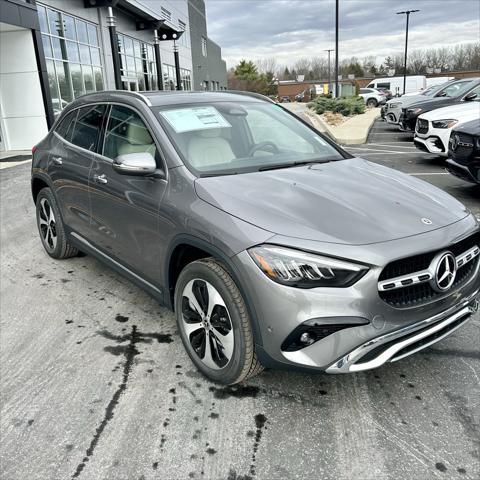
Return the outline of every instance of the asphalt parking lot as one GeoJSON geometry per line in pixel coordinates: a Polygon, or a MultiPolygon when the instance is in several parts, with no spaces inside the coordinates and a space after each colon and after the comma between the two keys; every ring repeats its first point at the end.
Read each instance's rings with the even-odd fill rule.
{"type": "MultiPolygon", "coordinates": [[[[478,479],[480,475],[480,318],[478,314],[449,338],[413,356],[376,370],[346,376],[310,375],[270,370],[240,386],[223,388],[209,382],[196,371],[182,348],[172,313],[159,306],[142,291],[89,256],[56,262],[45,255],[36,231],[34,209],[29,190],[30,163],[1,170],[1,282],[0,286],[1,478],[5,480],[54,480],[79,478],[88,480],[211,479],[235,480],[294,479],[360,479],[478,479]]],[[[452,193],[480,214],[479,189],[443,173],[441,162],[415,150],[410,142],[378,121],[366,145],[348,147],[352,153],[420,177],[452,193]]]]}

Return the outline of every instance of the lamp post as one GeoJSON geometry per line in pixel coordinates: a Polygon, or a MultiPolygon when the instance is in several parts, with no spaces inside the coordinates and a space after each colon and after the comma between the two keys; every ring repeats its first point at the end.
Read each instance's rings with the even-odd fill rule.
{"type": "Polygon", "coordinates": [[[335,36],[335,50],[336,54],[335,63],[335,97],[338,98],[339,80],[338,82],[339,74],[339,45],[338,47],[339,41],[339,0],[336,0],[336,13],[335,36]]]}
{"type": "Polygon", "coordinates": [[[405,14],[406,16],[406,29],[405,46],[404,67],[404,75],[403,94],[405,94],[406,88],[407,63],[408,38],[409,24],[409,17],[411,13],[415,13],[421,11],[419,10],[409,10],[405,11],[397,12],[397,15],[405,14]]]}
{"type": "Polygon", "coordinates": [[[331,52],[335,50],[333,49],[328,49],[324,50],[324,51],[328,52],[328,83],[329,87],[328,88],[330,94],[331,75],[331,62],[330,64],[331,52]]]}

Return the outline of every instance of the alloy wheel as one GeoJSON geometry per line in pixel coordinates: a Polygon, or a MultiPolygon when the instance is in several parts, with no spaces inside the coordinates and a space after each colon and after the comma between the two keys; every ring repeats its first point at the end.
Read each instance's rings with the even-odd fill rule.
{"type": "Polygon", "coordinates": [[[183,326],[187,340],[198,357],[207,367],[217,370],[225,368],[232,358],[234,347],[234,333],[230,315],[223,299],[217,289],[207,281],[200,279],[193,279],[187,283],[182,293],[182,316],[183,326]]]}
{"type": "Polygon", "coordinates": [[[52,207],[46,198],[42,198],[40,201],[39,216],[39,224],[42,237],[43,241],[50,251],[55,250],[57,244],[58,236],[57,238],[56,222],[54,212],[52,207]]]}

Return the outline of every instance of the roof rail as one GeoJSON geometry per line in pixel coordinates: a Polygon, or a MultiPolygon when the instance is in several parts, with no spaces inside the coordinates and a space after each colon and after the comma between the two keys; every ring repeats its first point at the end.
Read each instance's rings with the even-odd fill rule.
{"type": "Polygon", "coordinates": [[[91,92],[83,94],[79,96],[75,99],[96,95],[100,93],[118,94],[135,96],[135,97],[140,99],[141,100],[148,106],[152,106],[152,105],[149,99],[144,95],[139,92],[134,91],[122,90],[105,90],[103,91],[91,92]]]}
{"type": "Polygon", "coordinates": [[[231,90],[227,90],[222,93],[228,93],[240,95],[247,96],[254,98],[272,103],[275,103],[272,99],[262,94],[256,93],[257,92],[241,91],[231,90]]]}
{"type": "Polygon", "coordinates": [[[136,97],[140,99],[148,106],[152,106],[152,104],[150,100],[144,95],[139,92],[135,91],[121,90],[114,90],[116,91],[112,91],[112,93],[117,93],[121,92],[123,94],[131,95],[136,97]]]}

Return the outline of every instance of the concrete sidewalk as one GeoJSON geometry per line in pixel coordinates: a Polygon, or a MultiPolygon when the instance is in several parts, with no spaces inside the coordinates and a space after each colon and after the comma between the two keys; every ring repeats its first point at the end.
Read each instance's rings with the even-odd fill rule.
{"type": "Polygon", "coordinates": [[[0,169],[12,167],[31,161],[31,155],[32,155],[30,150],[12,150],[4,152],[0,152],[0,169]]]}
{"type": "Polygon", "coordinates": [[[376,119],[380,117],[380,108],[372,108],[374,109],[369,109],[363,114],[355,116],[349,119],[341,125],[337,126],[330,125],[322,118],[311,110],[307,109],[306,114],[311,120],[314,126],[322,132],[327,134],[338,143],[345,145],[362,144],[366,142],[369,132],[373,125],[376,119]]]}

